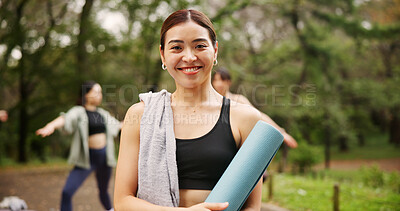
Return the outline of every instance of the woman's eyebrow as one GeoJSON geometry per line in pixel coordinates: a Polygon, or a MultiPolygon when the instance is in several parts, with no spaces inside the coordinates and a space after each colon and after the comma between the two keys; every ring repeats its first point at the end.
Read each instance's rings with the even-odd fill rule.
{"type": "Polygon", "coordinates": [[[169,44],[174,43],[184,43],[184,41],[180,40],[171,40],[167,43],[169,44]]]}
{"type": "MultiPolygon", "coordinates": [[[[205,41],[206,43],[208,40],[204,38],[199,38],[194,40],[193,39],[192,43],[205,41]]],[[[174,43],[184,43],[184,41],[182,40],[171,40],[167,43],[169,44],[174,43]]]]}
{"type": "Polygon", "coordinates": [[[193,39],[192,43],[196,42],[200,42],[203,41],[207,42],[208,40],[204,38],[199,38],[194,40],[193,39]]]}

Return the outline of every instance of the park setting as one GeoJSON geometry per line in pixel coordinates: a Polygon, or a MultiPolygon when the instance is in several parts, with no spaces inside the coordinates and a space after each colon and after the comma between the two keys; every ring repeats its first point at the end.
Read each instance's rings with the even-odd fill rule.
{"type": "MultiPolygon", "coordinates": [[[[158,153],[173,149],[178,177],[191,176],[179,167],[192,168],[184,159],[192,155],[211,167],[197,166],[213,172],[223,170],[235,154],[228,150],[214,152],[213,143],[193,145],[192,150],[184,151],[189,141],[215,136],[215,146],[225,146],[222,141],[235,141],[237,149],[243,146],[257,119],[266,121],[283,135],[283,142],[278,149],[259,146],[260,151],[268,152],[273,158],[269,164],[269,157],[258,169],[270,164],[263,176],[263,183],[254,184],[254,192],[243,206],[250,208],[259,206],[254,199],[260,197],[262,211],[340,211],[366,210],[393,211],[400,210],[400,0],[219,0],[40,0],[0,0],[0,210],[10,210],[7,198],[15,195],[15,204],[28,210],[43,211],[72,210],[126,210],[122,195],[126,192],[124,183],[161,184],[167,177],[158,173],[168,167],[149,166],[158,174],[143,174],[147,167],[141,164],[144,158],[127,143],[139,137],[135,124],[140,126],[140,148],[146,135],[143,128],[158,137],[166,134],[165,141],[170,138],[168,128],[174,130],[174,148],[167,144],[160,152],[150,150],[153,163],[169,162],[166,155],[158,153]],[[157,123],[144,121],[141,115],[157,118],[166,107],[163,102],[171,102],[174,127],[156,127],[157,123]],[[196,92],[187,92],[178,95],[180,89],[195,90],[192,86],[207,87],[214,87],[200,99],[210,99],[206,106],[188,106],[196,92]],[[192,51],[186,51],[186,38],[196,34],[198,25],[207,35],[196,40],[192,51]],[[151,112],[140,106],[152,102],[150,97],[163,94],[173,100],[156,102],[151,112]],[[190,21],[175,23],[168,18],[183,10],[190,21]],[[185,100],[183,107],[174,107],[180,96],[185,100]],[[133,165],[137,160],[127,159],[133,152],[137,153],[138,164],[133,165]],[[216,97],[222,105],[213,104],[216,97]],[[202,76],[202,83],[193,78],[202,76]],[[181,67],[184,63],[193,67],[181,67]],[[180,39],[169,39],[173,35],[180,39]]],[[[204,184],[195,187],[179,182],[180,189],[192,189],[211,190],[214,184],[204,184]]],[[[254,157],[235,167],[252,171],[254,157]]],[[[194,204],[178,189],[181,196],[180,206],[190,207],[194,204]]],[[[261,130],[264,136],[281,137],[261,130]]],[[[144,190],[138,189],[139,199],[144,190]]],[[[236,183],[245,183],[244,178],[236,183]]]]}

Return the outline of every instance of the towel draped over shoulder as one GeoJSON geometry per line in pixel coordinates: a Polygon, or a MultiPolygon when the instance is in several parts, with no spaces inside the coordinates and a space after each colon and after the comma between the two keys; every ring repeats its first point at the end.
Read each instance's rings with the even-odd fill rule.
{"type": "Polygon", "coordinates": [[[138,165],[138,188],[137,197],[145,200],[151,203],[163,206],[175,207],[179,206],[179,188],[176,158],[176,142],[174,133],[173,114],[171,106],[171,94],[165,90],[155,93],[143,93],[139,95],[140,100],[144,102],[145,106],[143,115],[141,119],[140,128],[140,145],[138,165]]]}

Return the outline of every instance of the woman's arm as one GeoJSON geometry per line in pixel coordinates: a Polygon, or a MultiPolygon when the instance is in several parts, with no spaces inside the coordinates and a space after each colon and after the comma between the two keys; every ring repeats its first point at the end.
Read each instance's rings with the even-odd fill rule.
{"type": "Polygon", "coordinates": [[[117,167],[116,168],[116,172],[114,196],[114,204],[116,210],[133,210],[135,207],[138,210],[154,210],[156,209],[155,205],[150,204],[143,200],[138,199],[136,196],[138,184],[138,161],[139,149],[140,127],[140,120],[144,110],[144,104],[141,102],[132,106],[127,112],[121,132],[120,144],[117,167]]]}
{"type": "Polygon", "coordinates": [[[264,113],[260,112],[261,114],[262,120],[270,124],[275,127],[275,128],[281,132],[284,137],[284,141],[286,145],[287,145],[291,148],[296,148],[298,145],[296,141],[292,136],[287,133],[286,132],[284,128],[282,128],[273,121],[269,116],[264,113]]]}
{"type": "Polygon", "coordinates": [[[41,128],[36,131],[36,135],[41,135],[39,136],[45,137],[51,135],[55,130],[56,129],[63,127],[65,123],[65,119],[64,116],[60,116],[58,117],[52,121],[48,123],[45,127],[41,128]]]}
{"type": "Polygon", "coordinates": [[[260,179],[260,180],[255,187],[252,192],[243,206],[241,210],[244,211],[258,211],[261,209],[261,205],[262,187],[262,179],[260,179]]]}
{"type": "MultiPolygon", "coordinates": [[[[280,131],[284,137],[284,141],[286,145],[287,145],[291,148],[296,148],[298,145],[296,141],[291,135],[286,132],[284,128],[281,127],[266,114],[260,111],[261,116],[262,120],[270,124],[280,131]]],[[[237,94],[229,94],[232,96],[232,100],[236,101],[240,103],[249,105],[253,107],[254,107],[251,103],[245,96],[237,94]]]]}
{"type": "Polygon", "coordinates": [[[36,131],[36,134],[41,136],[44,137],[51,135],[54,131],[56,129],[62,129],[61,131],[66,134],[72,134],[78,127],[78,123],[80,120],[80,118],[84,112],[85,112],[83,107],[81,106],[74,106],[65,113],[63,111],[60,116],[55,119],[47,124],[46,126],[36,131]]]}
{"type": "MultiPolygon", "coordinates": [[[[232,119],[231,124],[233,127],[238,128],[240,135],[240,146],[242,146],[245,141],[253,128],[258,121],[262,119],[260,112],[253,107],[248,105],[242,104],[237,104],[231,108],[231,115],[232,119]],[[247,124],[243,124],[244,121],[247,124]]],[[[252,192],[249,196],[242,208],[242,210],[250,211],[251,210],[255,210],[259,211],[261,208],[262,186],[262,181],[260,180],[255,187],[252,192]]]]}

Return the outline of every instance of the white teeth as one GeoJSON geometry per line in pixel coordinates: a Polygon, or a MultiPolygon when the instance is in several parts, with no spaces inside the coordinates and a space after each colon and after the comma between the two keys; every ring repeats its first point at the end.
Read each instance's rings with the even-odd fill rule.
{"type": "Polygon", "coordinates": [[[186,68],[182,70],[185,72],[193,72],[197,70],[199,68],[186,68]]]}

